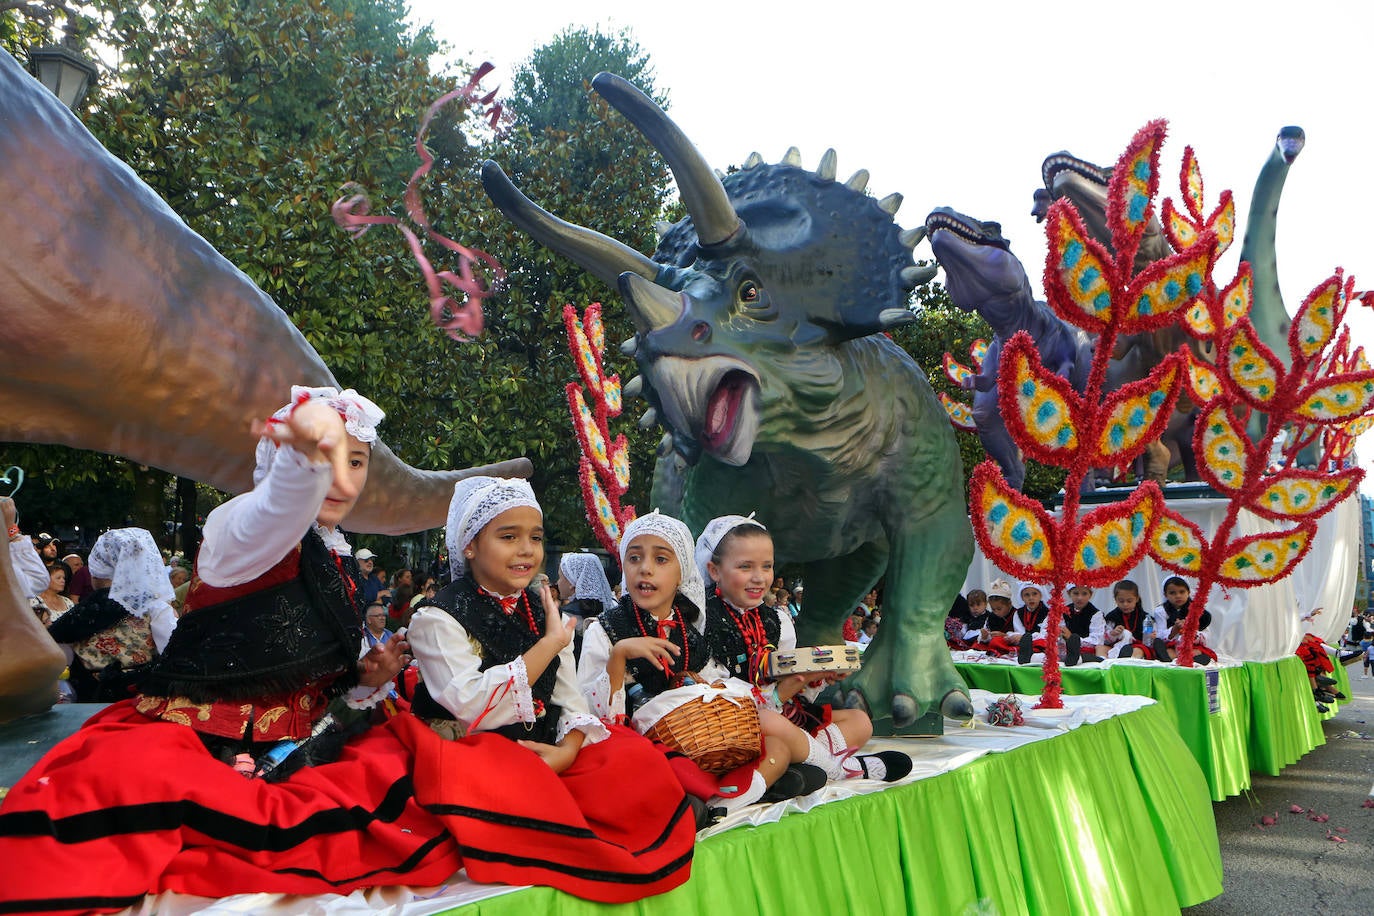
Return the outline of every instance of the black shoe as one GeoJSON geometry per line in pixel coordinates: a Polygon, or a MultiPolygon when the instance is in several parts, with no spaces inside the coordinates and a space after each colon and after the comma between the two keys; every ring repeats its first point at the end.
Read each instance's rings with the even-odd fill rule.
{"type": "Polygon", "coordinates": [[[1335,697],[1339,700],[1346,700],[1348,699],[1347,695],[1340,691],[1335,691],[1335,697]]]}
{"type": "Polygon", "coordinates": [[[906,754],[894,751],[885,751],[870,755],[856,755],[854,759],[862,769],[863,778],[871,778],[868,761],[875,759],[882,762],[886,773],[881,777],[883,782],[895,782],[907,776],[912,771],[912,759],[906,754]]]}
{"type": "Polygon", "coordinates": [[[1033,641],[1029,633],[1022,635],[1021,641],[1018,643],[1017,652],[1018,663],[1024,665],[1029,663],[1034,652],[1033,641]]]}
{"type": "Polygon", "coordinates": [[[712,825],[719,817],[713,813],[717,811],[721,811],[725,809],[713,809],[708,807],[705,801],[694,795],[687,794],[686,798],[692,810],[696,829],[701,830],[712,825]]]}
{"type": "Polygon", "coordinates": [[[1318,686],[1325,687],[1330,687],[1338,684],[1337,680],[1325,675],[1317,675],[1314,680],[1318,686]]]}
{"type": "Polygon", "coordinates": [[[1320,702],[1316,704],[1317,711],[1321,714],[1325,714],[1329,712],[1329,707],[1320,702]]]}
{"type": "Polygon", "coordinates": [[[827,780],[825,771],[816,766],[805,764],[793,764],[773,783],[759,801],[771,803],[809,794],[824,786],[827,780]]]}
{"type": "Polygon", "coordinates": [[[1100,663],[1105,660],[1094,652],[1095,653],[1081,653],[1080,662],[1083,663],[1100,663]]]}
{"type": "Polygon", "coordinates": [[[1156,638],[1151,645],[1156,660],[1164,662],[1168,662],[1172,660],[1169,654],[1168,646],[1166,641],[1160,638],[1156,638]]]}
{"type": "Polygon", "coordinates": [[[1081,642],[1080,637],[1076,634],[1071,633],[1065,639],[1065,666],[1070,667],[1076,666],[1079,662],[1081,658],[1081,642]]]}
{"type": "Polygon", "coordinates": [[[1315,699],[1323,703],[1332,703],[1336,701],[1336,696],[1328,691],[1319,690],[1314,692],[1315,699]]]}

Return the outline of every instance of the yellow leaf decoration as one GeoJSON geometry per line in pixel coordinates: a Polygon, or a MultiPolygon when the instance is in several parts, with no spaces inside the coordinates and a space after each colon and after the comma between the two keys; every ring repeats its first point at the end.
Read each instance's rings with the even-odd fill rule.
{"type": "Polygon", "coordinates": [[[1244,486],[1246,460],[1249,448],[1249,442],[1235,425],[1234,419],[1224,405],[1218,405],[1205,411],[1199,419],[1196,436],[1200,439],[1202,463],[1199,470],[1209,483],[1217,489],[1226,493],[1238,493],[1244,486]]]}
{"type": "Polygon", "coordinates": [[[1341,298],[1342,286],[1339,278],[1334,277],[1327,280],[1312,292],[1299,309],[1294,321],[1290,344],[1296,345],[1302,356],[1309,359],[1320,353],[1333,337],[1344,310],[1337,301],[1341,298]]]}
{"type": "Polygon", "coordinates": [[[967,367],[956,361],[950,353],[945,352],[943,356],[943,368],[947,377],[953,385],[962,387],[967,380],[972,378],[974,373],[967,367]]]}
{"type": "Polygon", "coordinates": [[[1171,200],[1166,200],[1163,208],[1164,226],[1169,242],[1179,250],[1191,247],[1195,244],[1199,235],[1199,231],[1193,220],[1173,207],[1171,200]]]}
{"type": "Polygon", "coordinates": [[[980,338],[973,341],[970,347],[970,357],[976,369],[980,370],[989,348],[989,344],[987,340],[980,338]]]}
{"type": "Polygon", "coordinates": [[[1310,387],[1303,393],[1301,402],[1295,411],[1296,415],[1311,422],[1326,424],[1346,421],[1360,417],[1374,407],[1374,372],[1349,373],[1310,387]]]}
{"type": "Polygon", "coordinates": [[[571,395],[577,414],[577,421],[580,433],[584,435],[588,451],[587,457],[600,469],[609,471],[609,459],[606,442],[591,411],[588,407],[580,390],[574,390],[571,395]]]}
{"type": "Polygon", "coordinates": [[[1311,530],[1304,526],[1287,531],[1271,534],[1254,535],[1244,538],[1232,545],[1229,554],[1222,559],[1219,568],[1219,578],[1225,583],[1235,585],[1266,582],[1281,578],[1299,561],[1307,548],[1312,536],[1311,530]]]}
{"type": "Polygon", "coordinates": [[[1181,318],[1185,328],[1193,337],[1203,339],[1212,337],[1216,331],[1211,312],[1205,300],[1197,299],[1181,312],[1181,318]]]}
{"type": "Polygon", "coordinates": [[[592,347],[582,321],[575,318],[567,323],[570,338],[570,350],[578,369],[579,374],[594,398],[601,390],[601,373],[596,354],[592,347]]]}
{"type": "Polygon", "coordinates": [[[1203,180],[1199,164],[1194,151],[1191,146],[1186,146],[1184,152],[1181,185],[1188,211],[1196,218],[1201,216],[1205,200],[1203,180]]]}
{"type": "Polygon", "coordinates": [[[619,377],[616,375],[605,378],[603,385],[603,395],[606,404],[608,417],[614,418],[620,415],[623,404],[621,387],[619,377]]]}
{"type": "Polygon", "coordinates": [[[597,479],[589,461],[584,459],[580,464],[579,473],[584,493],[590,495],[589,504],[594,507],[594,515],[589,511],[589,521],[607,534],[612,542],[618,543],[620,536],[620,527],[610,502],[597,479]]]}
{"type": "Polygon", "coordinates": [[[1157,161],[1159,148],[1164,141],[1165,126],[1163,121],[1154,121],[1137,131],[1126,151],[1118,160],[1109,181],[1107,214],[1114,244],[1120,250],[1130,238],[1139,239],[1152,215],[1153,207],[1151,202],[1158,187],[1157,161]]]}
{"type": "Polygon", "coordinates": [[[624,435],[619,435],[616,440],[611,454],[611,466],[617,488],[622,495],[628,489],[630,478],[630,467],[628,441],[624,435]]]}
{"type": "Polygon", "coordinates": [[[1153,264],[1144,270],[1133,282],[1129,304],[1122,317],[1121,334],[1158,326],[1163,316],[1172,314],[1194,303],[1205,288],[1210,272],[1211,252],[1209,246],[1196,246],[1187,252],[1153,264]],[[1138,328],[1132,325],[1137,322],[1146,326],[1138,328]]]}
{"type": "Polygon", "coordinates": [[[1137,497],[1126,502],[1095,509],[1081,520],[1077,547],[1073,555],[1074,583],[1089,585],[1098,583],[1109,584],[1137,563],[1146,549],[1156,514],[1155,490],[1141,490],[1137,497]]]}
{"type": "Polygon", "coordinates": [[[1178,572],[1195,574],[1202,568],[1204,550],[1199,530],[1191,523],[1169,512],[1162,512],[1152,533],[1150,547],[1151,554],[1161,565],[1178,572]]]}
{"type": "Polygon", "coordinates": [[[1234,240],[1236,224],[1235,209],[1234,201],[1229,190],[1222,194],[1221,203],[1210,219],[1207,226],[1215,235],[1217,244],[1215,256],[1220,257],[1231,245],[1234,240]]]}
{"type": "Polygon", "coordinates": [[[1317,518],[1332,508],[1344,498],[1357,483],[1361,476],[1357,468],[1332,474],[1309,471],[1288,471],[1277,474],[1251,502],[1248,507],[1260,515],[1273,518],[1317,518]]]}
{"type": "Polygon", "coordinates": [[[1236,277],[1222,292],[1220,297],[1222,317],[1222,330],[1231,329],[1240,318],[1249,316],[1253,300],[1253,281],[1249,265],[1245,263],[1236,277]]]}
{"type": "Polygon", "coordinates": [[[1205,404],[1218,396],[1223,392],[1220,380],[1213,368],[1190,350],[1188,350],[1188,388],[1194,402],[1200,405],[1205,404]]]}
{"type": "Polygon", "coordinates": [[[1224,350],[1222,359],[1226,373],[1235,384],[1244,398],[1255,406],[1262,408],[1275,398],[1284,374],[1276,361],[1269,355],[1255,337],[1253,329],[1246,320],[1234,329],[1224,350]]]}
{"type": "Polygon", "coordinates": [[[1181,379],[1183,357],[1171,353],[1146,379],[1126,386],[1111,395],[1104,404],[1105,415],[1096,444],[1099,458],[1104,464],[1123,463],[1134,458],[1148,441],[1158,438],[1167,422],[1181,379]]]}
{"type": "Polygon", "coordinates": [[[600,355],[604,352],[604,330],[599,303],[595,303],[586,310],[586,334],[593,353],[600,355]]]}
{"type": "Polygon", "coordinates": [[[950,420],[955,427],[969,432],[976,432],[977,428],[974,419],[972,409],[968,404],[955,400],[945,393],[940,391],[938,397],[950,420]]]}
{"type": "Polygon", "coordinates": [[[1047,257],[1046,277],[1052,303],[1065,319],[1089,330],[1102,330],[1112,316],[1112,299],[1111,268],[1098,253],[1101,249],[1089,240],[1077,215],[1066,202],[1057,201],[1051,206],[1050,217],[1051,225],[1047,232],[1051,247],[1047,257]]]}
{"type": "Polygon", "coordinates": [[[1025,451],[1037,460],[1065,465],[1072,461],[1079,447],[1079,436],[1076,419],[1078,397],[1067,381],[1045,369],[1039,362],[1035,345],[1026,332],[1018,332],[1003,350],[999,372],[999,396],[1004,422],[1025,451]],[[1017,435],[1018,425],[1025,436],[1017,435]]]}
{"type": "Polygon", "coordinates": [[[1011,568],[1015,574],[1038,574],[1054,569],[1054,558],[1043,510],[1037,504],[1018,493],[1007,490],[994,463],[984,462],[975,470],[970,489],[971,512],[979,521],[975,526],[986,555],[1003,568],[1011,568]]]}

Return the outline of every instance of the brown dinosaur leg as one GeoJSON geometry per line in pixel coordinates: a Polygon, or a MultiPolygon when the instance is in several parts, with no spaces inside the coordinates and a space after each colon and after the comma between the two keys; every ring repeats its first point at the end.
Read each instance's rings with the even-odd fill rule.
{"type": "Polygon", "coordinates": [[[8,545],[0,545],[0,724],[22,716],[41,712],[51,707],[57,698],[57,680],[66,664],[63,654],[31,609],[21,590],[13,565],[8,545]]]}

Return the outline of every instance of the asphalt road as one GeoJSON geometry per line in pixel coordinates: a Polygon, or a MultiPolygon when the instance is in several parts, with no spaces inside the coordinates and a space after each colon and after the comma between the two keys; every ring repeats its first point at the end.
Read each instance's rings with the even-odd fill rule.
{"type": "Polygon", "coordinates": [[[1183,911],[1188,916],[1221,916],[1225,914],[1271,914],[1275,916],[1367,914],[1374,908],[1369,899],[1374,883],[1374,810],[1360,807],[1374,784],[1374,678],[1361,680],[1358,666],[1350,668],[1353,695],[1336,716],[1323,724],[1327,742],[1274,777],[1253,774],[1251,793],[1214,803],[1224,871],[1222,896],[1183,911]],[[1276,825],[1259,829],[1263,815],[1277,815],[1276,825]],[[1306,810],[1330,816],[1326,823],[1310,820],[1306,810]],[[1344,844],[1328,838],[1329,833],[1345,838],[1344,844]],[[1303,814],[1289,813],[1292,805],[1301,806],[1303,814]]]}

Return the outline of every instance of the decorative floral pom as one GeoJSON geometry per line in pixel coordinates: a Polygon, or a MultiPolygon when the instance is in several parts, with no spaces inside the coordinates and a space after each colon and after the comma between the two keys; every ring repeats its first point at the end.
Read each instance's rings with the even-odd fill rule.
{"type": "Polygon", "coordinates": [[[1120,571],[1138,565],[1148,549],[1158,510],[1159,491],[1154,483],[1146,483],[1128,499],[1119,503],[1104,505],[1086,514],[1077,525],[1077,545],[1073,553],[1073,583],[1080,585],[1104,587],[1120,578],[1120,571]]]}
{"type": "Polygon", "coordinates": [[[1344,318],[1346,298],[1341,277],[1339,273],[1321,284],[1310,293],[1299,308],[1289,332],[1289,346],[1295,358],[1300,356],[1309,359],[1319,354],[1333,338],[1337,327],[1344,318]]]}
{"type": "Polygon", "coordinates": [[[1298,470],[1281,471],[1275,475],[1247,505],[1254,513],[1273,519],[1315,519],[1333,508],[1355,487],[1362,476],[1357,468],[1335,473],[1298,470]]]}
{"type": "Polygon", "coordinates": [[[974,340],[970,346],[970,358],[976,371],[981,371],[982,366],[987,354],[989,347],[989,342],[984,339],[980,338],[974,340]]]}
{"type": "Polygon", "coordinates": [[[1013,695],[1006,695],[993,702],[986,707],[986,714],[987,720],[991,725],[1006,727],[1020,726],[1024,724],[1023,708],[1019,700],[1013,695]]]}
{"type": "Polygon", "coordinates": [[[1040,503],[1009,488],[995,462],[988,460],[976,467],[970,482],[970,512],[981,522],[974,526],[974,533],[985,554],[997,567],[1019,577],[1035,580],[1054,567],[1054,553],[1051,548],[1053,524],[1040,503]]]}
{"type": "Polygon", "coordinates": [[[1242,586],[1276,581],[1285,577],[1306,554],[1311,545],[1313,529],[1306,524],[1285,532],[1251,535],[1231,543],[1226,555],[1222,558],[1217,578],[1224,584],[1242,586]]]}
{"type": "Polygon", "coordinates": [[[1182,252],[1151,264],[1138,274],[1131,282],[1131,290],[1117,327],[1119,334],[1138,333],[1159,328],[1174,322],[1176,313],[1191,305],[1205,290],[1210,276],[1215,236],[1204,232],[1196,245],[1182,252]]]}
{"type": "Polygon", "coordinates": [[[1275,399],[1285,378],[1284,369],[1271,350],[1259,340],[1248,318],[1242,318],[1224,339],[1219,355],[1225,373],[1235,385],[1238,394],[1253,407],[1263,410],[1275,399]]]}
{"type": "Polygon", "coordinates": [[[1195,575],[1201,570],[1205,556],[1203,535],[1200,529],[1192,522],[1167,509],[1162,509],[1151,537],[1150,550],[1152,556],[1163,566],[1172,571],[1188,575],[1195,575]]]}
{"type": "Polygon", "coordinates": [[[1208,407],[1198,419],[1194,438],[1200,473],[1209,484],[1224,493],[1239,493],[1245,485],[1245,472],[1250,444],[1225,402],[1208,407]]]}
{"type": "Polygon", "coordinates": [[[1068,466],[1076,460],[1079,450],[1082,406],[1080,397],[1067,380],[1047,370],[1041,363],[1035,342],[1025,331],[1018,331],[1003,347],[998,376],[999,405],[1008,431],[1029,456],[1044,463],[1068,466]]]}
{"type": "Polygon", "coordinates": [[[973,377],[974,373],[967,367],[955,360],[949,352],[944,352],[943,357],[943,367],[947,378],[956,386],[963,387],[965,382],[973,377]]]}
{"type": "Polygon", "coordinates": [[[1099,410],[1104,417],[1096,443],[1096,457],[1089,459],[1099,466],[1120,465],[1134,460],[1150,442],[1158,439],[1163,433],[1173,411],[1181,385],[1185,358],[1176,351],[1164,358],[1145,379],[1126,385],[1109,396],[1099,410]]]}
{"type": "Polygon", "coordinates": [[[1115,276],[1115,267],[1106,249],[1089,237],[1081,219],[1070,203],[1062,199],[1052,203],[1047,220],[1047,236],[1050,246],[1047,255],[1045,278],[1050,303],[1061,318],[1090,332],[1099,333],[1105,329],[1112,316],[1112,293],[1115,276]]]}
{"type": "Polygon", "coordinates": [[[1298,417],[1313,423],[1327,424],[1343,422],[1354,419],[1374,408],[1374,371],[1346,374],[1309,387],[1301,396],[1301,402],[1294,412],[1298,417]]]}
{"type": "Polygon", "coordinates": [[[943,392],[939,392],[937,396],[952,424],[958,429],[970,432],[978,432],[971,407],[965,403],[953,399],[943,392]]]}

